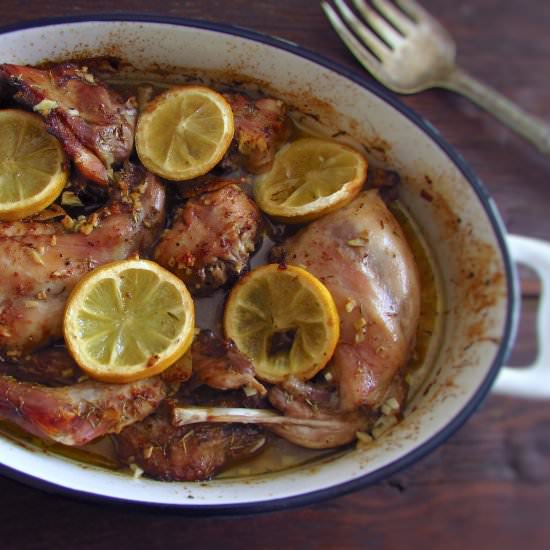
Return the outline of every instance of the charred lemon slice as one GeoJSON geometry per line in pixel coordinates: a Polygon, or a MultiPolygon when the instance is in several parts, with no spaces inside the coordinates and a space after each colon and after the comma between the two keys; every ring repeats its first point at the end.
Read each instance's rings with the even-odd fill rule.
{"type": "Polygon", "coordinates": [[[21,219],[41,211],[52,203],[64,188],[68,175],[66,158],[62,147],[58,140],[47,132],[44,122],[38,115],[15,109],[0,110],[0,130],[2,137],[0,141],[0,220],[12,221],[21,219]]]}
{"type": "Polygon", "coordinates": [[[263,211],[277,220],[287,223],[302,223],[316,219],[350,202],[360,191],[365,181],[367,173],[367,161],[363,156],[352,148],[339,143],[320,139],[308,138],[292,142],[277,153],[271,170],[257,179],[254,188],[254,198],[263,211]]]}
{"type": "Polygon", "coordinates": [[[64,317],[64,335],[67,346],[76,362],[92,378],[107,382],[124,383],[152,376],[166,369],[184,354],[192,342],[194,330],[194,305],[191,297],[183,282],[156,263],[145,260],[125,260],[104,265],[87,274],[74,289],[67,302],[64,317]]]}
{"type": "Polygon", "coordinates": [[[199,86],[182,86],[169,89],[148,103],[138,119],[135,141],[139,159],[148,170],[166,179],[179,181],[188,180],[207,173],[220,161],[228,149],[234,135],[234,122],[232,108],[223,96],[210,88],[199,86]]]}
{"type": "Polygon", "coordinates": [[[299,267],[268,264],[255,269],[242,279],[232,290],[226,304],[223,323],[226,337],[234,341],[238,348],[253,360],[258,378],[271,383],[278,383],[291,376],[304,380],[310,379],[325,366],[332,356],[339,338],[339,317],[332,296],[322,282],[305,270],[299,267]]]}

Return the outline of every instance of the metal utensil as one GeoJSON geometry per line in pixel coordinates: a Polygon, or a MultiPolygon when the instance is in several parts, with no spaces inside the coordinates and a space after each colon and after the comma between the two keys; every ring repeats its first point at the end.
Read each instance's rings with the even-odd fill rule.
{"type": "Polygon", "coordinates": [[[322,2],[322,7],[331,24],[342,40],[363,66],[385,86],[398,93],[409,94],[435,87],[445,88],[465,96],[496,117],[503,123],[535,145],[543,154],[550,155],[550,126],[539,119],[527,113],[499,93],[469,75],[455,64],[456,46],[448,32],[422,7],[413,0],[371,0],[370,4],[362,0],[351,0],[361,19],[341,0],[334,0],[335,9],[327,2],[322,2]]]}

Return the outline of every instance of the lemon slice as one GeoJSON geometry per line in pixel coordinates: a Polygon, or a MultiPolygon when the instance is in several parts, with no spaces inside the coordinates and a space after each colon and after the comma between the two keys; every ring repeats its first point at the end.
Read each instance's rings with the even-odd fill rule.
{"type": "Polygon", "coordinates": [[[39,116],[17,109],[0,110],[0,132],[2,136],[0,143],[0,220],[15,221],[39,212],[51,204],[63,190],[68,176],[67,163],[63,149],[58,140],[47,132],[45,124],[39,116]]]}
{"type": "Polygon", "coordinates": [[[307,138],[292,142],[277,153],[271,170],[257,179],[254,189],[254,197],[260,208],[275,219],[287,223],[302,223],[316,219],[350,202],[360,191],[365,181],[367,173],[367,160],[352,148],[339,143],[320,139],[307,138]]]}
{"type": "Polygon", "coordinates": [[[64,335],[66,344],[74,359],[90,377],[106,382],[125,383],[154,375],[166,369],[184,354],[192,342],[194,330],[194,305],[190,294],[182,281],[156,263],[145,260],[123,260],[104,265],[88,273],[73,290],[67,302],[64,317],[64,335]]]}
{"type": "Polygon", "coordinates": [[[234,121],[231,106],[222,95],[209,88],[200,86],[182,86],[172,88],[161,94],[148,104],[142,112],[138,121],[135,140],[138,156],[145,167],[153,173],[170,180],[188,180],[207,173],[221,160],[231,143],[234,132],[234,121]]]}
{"type": "Polygon", "coordinates": [[[277,384],[291,375],[305,381],[310,379],[325,366],[334,352],[339,336],[339,316],[331,295],[323,283],[304,269],[290,265],[282,267],[276,264],[269,264],[257,268],[244,277],[231,291],[225,308],[223,324],[226,337],[234,341],[238,348],[253,361],[258,379],[277,384]]]}

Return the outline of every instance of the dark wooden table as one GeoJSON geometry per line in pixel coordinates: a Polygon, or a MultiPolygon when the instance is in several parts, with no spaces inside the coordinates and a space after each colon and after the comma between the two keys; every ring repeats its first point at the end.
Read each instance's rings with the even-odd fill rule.
{"type": "MultiPolygon", "coordinates": [[[[187,517],[171,512],[156,512],[83,503],[41,492],[0,477],[0,546],[1,550],[51,548],[109,549],[114,548],[277,548],[489,548],[512,549],[550,548],[550,403],[491,396],[459,432],[424,460],[382,483],[343,497],[296,509],[250,517],[187,517]]],[[[458,42],[460,64],[535,114],[550,121],[550,2],[541,0],[421,0],[446,26],[458,42]]],[[[539,156],[529,146],[465,100],[442,91],[433,91],[402,99],[434,124],[474,168],[495,198],[509,231],[550,240],[550,159],[539,156]]],[[[120,0],[115,4],[108,0],[2,0],[0,24],[9,24],[40,17],[124,10],[197,18],[239,25],[289,39],[361,73],[361,68],[342,46],[324,18],[316,0],[166,0],[152,3],[145,0],[120,0]]],[[[512,359],[515,364],[525,363],[535,355],[534,315],[539,288],[530,274],[526,274],[520,331],[512,359]]]]}

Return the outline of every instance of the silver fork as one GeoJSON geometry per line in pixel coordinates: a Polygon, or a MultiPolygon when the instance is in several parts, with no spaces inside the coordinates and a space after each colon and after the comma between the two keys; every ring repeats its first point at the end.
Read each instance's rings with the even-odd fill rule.
{"type": "Polygon", "coordinates": [[[385,86],[398,93],[409,94],[435,87],[445,88],[465,96],[496,117],[503,123],[535,145],[543,153],[550,156],[550,127],[541,120],[525,112],[515,104],[494,90],[480,82],[455,65],[456,46],[448,32],[422,7],[413,0],[371,0],[371,5],[362,0],[351,0],[361,19],[341,0],[334,0],[335,9],[325,0],[321,5],[332,26],[349,49],[366,69],[385,86]]]}

